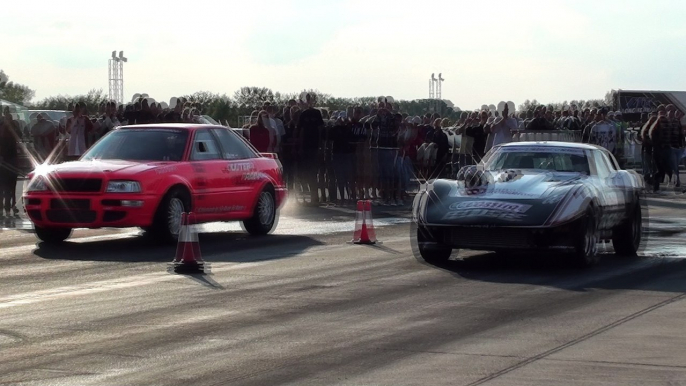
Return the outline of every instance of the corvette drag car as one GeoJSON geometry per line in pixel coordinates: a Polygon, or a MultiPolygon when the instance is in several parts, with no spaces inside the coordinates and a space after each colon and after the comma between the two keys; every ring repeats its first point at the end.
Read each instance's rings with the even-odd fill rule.
{"type": "Polygon", "coordinates": [[[624,255],[635,255],[640,247],[643,226],[641,200],[645,185],[642,177],[633,171],[621,170],[612,154],[600,146],[562,142],[518,142],[496,146],[485,156],[480,164],[461,168],[455,180],[439,179],[431,181],[416,195],[413,204],[413,219],[419,253],[424,260],[435,262],[447,260],[455,249],[487,250],[499,252],[522,251],[555,251],[571,256],[583,266],[597,263],[597,242],[611,239],[616,253],[624,255]]]}
{"type": "Polygon", "coordinates": [[[174,124],[124,126],[110,132],[89,149],[78,161],[54,165],[41,165],[30,174],[23,196],[26,213],[34,225],[37,237],[46,242],[61,242],[68,238],[74,228],[111,228],[140,227],[161,240],[174,241],[179,232],[182,213],[194,212],[196,223],[223,221],[243,221],[246,230],[252,234],[265,234],[271,231],[278,217],[278,209],[285,200],[286,192],[282,177],[282,167],[276,155],[259,153],[248,143],[226,127],[210,125],[174,124]]]}

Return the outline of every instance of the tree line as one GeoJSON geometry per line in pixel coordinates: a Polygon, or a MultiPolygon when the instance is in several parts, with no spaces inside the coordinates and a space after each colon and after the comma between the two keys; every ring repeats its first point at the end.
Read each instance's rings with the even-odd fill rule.
{"type": "MultiPolygon", "coordinates": [[[[350,106],[366,106],[377,101],[378,97],[362,97],[350,98],[336,97],[315,89],[306,89],[299,93],[282,93],[266,87],[242,87],[231,95],[201,91],[188,95],[178,95],[194,103],[202,105],[202,113],[222,122],[227,121],[232,125],[237,125],[243,117],[248,116],[265,102],[282,106],[292,99],[299,100],[304,93],[315,95],[318,107],[331,111],[344,110],[350,106]]],[[[85,104],[90,114],[97,114],[100,103],[108,100],[108,95],[101,89],[93,89],[82,95],[64,95],[50,96],[36,102],[32,102],[36,92],[27,86],[10,82],[8,76],[0,69],[0,99],[38,110],[67,110],[70,104],[78,102],[85,104]]],[[[452,121],[458,120],[463,110],[457,107],[451,107],[443,100],[418,99],[414,100],[395,100],[394,102],[401,111],[413,116],[436,112],[452,121]]],[[[579,108],[606,106],[612,106],[613,90],[606,94],[605,99],[567,101],[556,103],[540,103],[535,99],[526,101],[519,106],[519,111],[527,111],[536,106],[544,104],[550,109],[556,110],[575,105],[579,108]]]]}

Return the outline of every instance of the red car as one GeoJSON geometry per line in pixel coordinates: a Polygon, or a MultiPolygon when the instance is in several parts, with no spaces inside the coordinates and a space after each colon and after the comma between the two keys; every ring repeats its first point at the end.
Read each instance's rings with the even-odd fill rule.
{"type": "Polygon", "coordinates": [[[287,193],[282,177],[282,167],[275,154],[260,154],[245,140],[228,128],[222,126],[181,124],[156,124],[121,127],[107,134],[77,161],[39,167],[31,173],[23,196],[26,213],[34,225],[37,237],[47,243],[58,243],[67,239],[74,228],[113,228],[140,227],[161,240],[175,241],[179,232],[182,212],[194,212],[196,223],[224,221],[242,221],[249,234],[262,235],[271,232],[287,193]]]}

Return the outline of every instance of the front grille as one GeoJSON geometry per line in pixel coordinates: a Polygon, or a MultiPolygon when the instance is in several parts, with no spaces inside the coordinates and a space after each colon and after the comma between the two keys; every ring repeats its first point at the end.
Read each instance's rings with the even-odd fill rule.
{"type": "Polygon", "coordinates": [[[86,210],[90,210],[90,200],[86,199],[52,199],[50,205],[50,209],[69,209],[86,210]]]}
{"type": "Polygon", "coordinates": [[[106,222],[112,222],[121,220],[125,218],[126,214],[126,212],[122,211],[105,211],[103,217],[103,221],[106,222]]]}
{"type": "Polygon", "coordinates": [[[47,217],[49,221],[57,223],[91,223],[95,221],[97,216],[96,211],[80,210],[47,210],[47,217]]]}
{"type": "Polygon", "coordinates": [[[42,215],[40,211],[38,210],[28,210],[27,212],[30,219],[37,221],[42,221],[42,215]]]}
{"type": "Polygon", "coordinates": [[[466,248],[528,248],[533,246],[533,239],[531,231],[526,229],[508,228],[489,228],[467,227],[454,227],[446,229],[443,235],[444,243],[457,247],[466,248]]]}
{"type": "Polygon", "coordinates": [[[56,192],[64,192],[87,193],[96,193],[101,192],[102,186],[102,179],[77,178],[55,178],[51,180],[51,187],[56,192]]]}

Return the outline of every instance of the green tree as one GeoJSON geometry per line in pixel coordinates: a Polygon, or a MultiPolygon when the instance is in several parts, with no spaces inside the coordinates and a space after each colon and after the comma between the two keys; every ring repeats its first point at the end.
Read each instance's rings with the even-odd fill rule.
{"type": "Polygon", "coordinates": [[[9,81],[9,77],[0,68],[0,99],[6,100],[13,103],[21,105],[27,105],[35,97],[35,91],[24,85],[9,81]]]}
{"type": "Polygon", "coordinates": [[[89,114],[94,114],[98,113],[99,105],[104,101],[108,100],[108,98],[105,94],[102,89],[92,89],[87,93],[82,95],[70,96],[61,95],[48,97],[31,105],[32,109],[49,110],[68,110],[69,106],[76,103],[80,103],[85,104],[89,114]]]}
{"type": "Polygon", "coordinates": [[[265,102],[274,102],[274,94],[272,90],[268,88],[264,87],[240,87],[242,88],[234,92],[234,100],[240,105],[245,105],[250,106],[254,108],[260,106],[265,102]]]}

